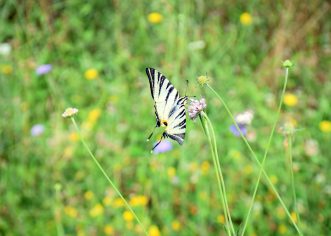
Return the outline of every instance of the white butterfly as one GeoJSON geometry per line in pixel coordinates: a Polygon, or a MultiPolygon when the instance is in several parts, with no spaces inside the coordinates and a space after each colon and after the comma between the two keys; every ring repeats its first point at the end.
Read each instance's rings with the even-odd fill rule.
{"type": "MultiPolygon", "coordinates": [[[[151,94],[154,101],[154,105],[156,118],[156,127],[164,127],[165,131],[163,132],[161,140],[155,145],[153,149],[161,142],[162,138],[166,138],[168,137],[176,141],[181,145],[184,141],[186,128],[186,114],[185,103],[188,97],[180,97],[179,93],[165,76],[156,70],[152,68],[146,68],[146,73],[148,77],[150,85],[151,94]]],[[[153,135],[153,131],[148,139],[153,135]]]]}

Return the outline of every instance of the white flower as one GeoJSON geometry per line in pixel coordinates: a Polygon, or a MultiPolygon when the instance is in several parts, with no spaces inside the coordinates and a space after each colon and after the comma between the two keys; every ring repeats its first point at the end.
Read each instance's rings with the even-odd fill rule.
{"type": "Polygon", "coordinates": [[[252,121],[254,116],[254,112],[251,110],[246,110],[246,111],[239,113],[235,116],[235,120],[237,124],[246,125],[250,125],[252,121]]]}
{"type": "Polygon", "coordinates": [[[206,43],[202,40],[197,40],[199,41],[194,41],[189,43],[188,46],[189,49],[192,50],[196,50],[203,49],[205,47],[206,43]]]}
{"type": "Polygon", "coordinates": [[[45,129],[43,125],[41,124],[37,124],[33,126],[30,131],[32,137],[33,136],[39,136],[43,133],[45,129]]]}
{"type": "Polygon", "coordinates": [[[78,113],[78,109],[76,108],[72,108],[70,107],[66,109],[62,115],[62,117],[67,118],[67,117],[71,117],[78,113]]]}
{"type": "Polygon", "coordinates": [[[8,43],[1,43],[0,46],[0,55],[2,55],[6,56],[10,54],[11,50],[11,45],[8,43]]]}

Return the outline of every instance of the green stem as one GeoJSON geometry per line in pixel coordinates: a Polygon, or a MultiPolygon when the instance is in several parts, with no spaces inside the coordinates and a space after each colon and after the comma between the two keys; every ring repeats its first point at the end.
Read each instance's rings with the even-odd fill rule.
{"type": "Polygon", "coordinates": [[[274,186],[274,185],[265,171],[264,168],[254,152],[251,147],[246,138],[241,131],[236,122],[232,113],[227,105],[221,96],[208,84],[206,84],[208,88],[212,91],[221,102],[232,120],[235,126],[239,132],[241,137],[249,150],[254,159],[260,168],[269,185],[271,189],[275,194],[286,213],[290,219],[293,225],[296,229],[299,234],[302,235],[301,231],[293,220],[290,213],[287,208],[284,202],[280,196],[277,190],[274,186]]]}
{"type": "Polygon", "coordinates": [[[104,170],[86,143],[81,134],[81,132],[74,118],[75,117],[71,117],[71,121],[72,121],[76,130],[80,137],[80,139],[83,145],[88,152],[99,169],[102,173],[113,188],[118,195],[124,202],[127,207],[131,212],[134,216],[137,221],[142,228],[146,236],[147,235],[148,236],[146,229],[138,217],[135,213],[130,205],[126,200],[113,182],[104,170]]]}
{"type": "Polygon", "coordinates": [[[288,137],[289,156],[290,171],[291,175],[291,176],[292,194],[294,206],[295,213],[298,221],[298,225],[300,225],[300,221],[299,212],[297,206],[297,200],[296,196],[295,185],[293,169],[293,164],[292,147],[292,134],[289,134],[288,137]]]}
{"type": "Polygon", "coordinates": [[[228,206],[227,207],[226,194],[225,188],[223,185],[224,183],[222,175],[222,172],[220,171],[219,170],[217,162],[218,157],[216,153],[217,151],[217,147],[215,153],[215,147],[212,145],[216,143],[212,141],[212,137],[213,137],[211,133],[210,134],[211,125],[209,124],[206,125],[205,120],[206,120],[208,124],[207,115],[203,112],[202,111],[203,119],[200,115],[199,117],[201,121],[204,130],[208,139],[209,144],[211,149],[213,160],[215,171],[217,178],[220,194],[221,200],[223,204],[224,215],[226,220],[226,228],[228,235],[231,235],[230,227],[234,235],[235,235],[233,226],[228,206]]]}

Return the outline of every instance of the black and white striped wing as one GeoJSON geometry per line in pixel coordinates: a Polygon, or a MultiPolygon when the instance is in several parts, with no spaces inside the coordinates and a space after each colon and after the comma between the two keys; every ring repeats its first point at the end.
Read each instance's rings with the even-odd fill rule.
{"type": "Polygon", "coordinates": [[[168,120],[171,109],[176,105],[177,101],[179,98],[179,94],[178,92],[170,82],[163,74],[152,68],[146,68],[146,73],[149,79],[151,95],[155,102],[155,104],[154,104],[157,117],[158,121],[164,120],[168,120]]]}
{"type": "Polygon", "coordinates": [[[177,103],[173,108],[170,113],[168,121],[168,125],[166,129],[166,135],[172,139],[177,141],[180,145],[183,143],[185,137],[186,127],[186,116],[185,101],[188,99],[185,97],[181,97],[177,102],[177,103]]]}

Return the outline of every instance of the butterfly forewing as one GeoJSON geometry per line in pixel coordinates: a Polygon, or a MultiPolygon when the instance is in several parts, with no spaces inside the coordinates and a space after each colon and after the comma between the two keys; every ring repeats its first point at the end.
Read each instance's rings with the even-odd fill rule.
{"type": "Polygon", "coordinates": [[[146,68],[146,73],[148,77],[150,85],[151,95],[154,100],[155,104],[154,104],[157,122],[157,126],[160,126],[160,122],[165,121],[167,122],[166,128],[165,135],[175,140],[180,144],[182,144],[185,136],[186,124],[186,112],[184,104],[186,100],[186,97],[180,97],[178,92],[170,82],[163,74],[152,68],[146,68]]]}

